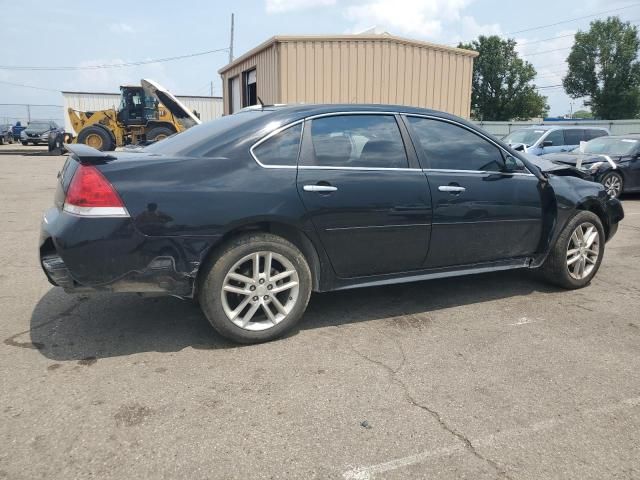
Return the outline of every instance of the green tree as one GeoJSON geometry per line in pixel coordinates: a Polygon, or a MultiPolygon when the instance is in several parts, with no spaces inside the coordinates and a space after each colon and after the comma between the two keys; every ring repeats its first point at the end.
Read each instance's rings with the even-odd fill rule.
{"type": "Polygon", "coordinates": [[[591,23],[589,31],[576,33],[575,41],[568,58],[568,74],[563,80],[563,85],[567,93],[573,98],[588,97],[584,104],[590,107],[595,117],[606,119],[635,118],[640,111],[640,64],[637,59],[640,46],[637,28],[628,22],[623,22],[617,17],[610,17],[603,21],[598,20],[591,23]]]}
{"type": "Polygon", "coordinates": [[[592,112],[585,110],[578,110],[573,113],[573,118],[580,119],[589,119],[593,118],[593,116],[592,112]]]}
{"type": "Polygon", "coordinates": [[[472,117],[479,120],[492,121],[504,121],[514,119],[526,119],[545,116],[549,108],[546,102],[547,98],[537,93],[535,86],[532,82],[536,74],[534,67],[529,63],[519,58],[515,48],[516,43],[513,39],[504,40],[497,36],[481,36],[469,44],[460,44],[459,48],[477,51],[479,55],[474,61],[472,87],[472,117]]]}

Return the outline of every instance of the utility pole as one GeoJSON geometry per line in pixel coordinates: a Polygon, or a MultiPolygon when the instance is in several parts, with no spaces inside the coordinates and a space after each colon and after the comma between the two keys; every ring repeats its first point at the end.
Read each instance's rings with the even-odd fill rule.
{"type": "Polygon", "coordinates": [[[234,13],[232,13],[231,16],[230,40],[229,53],[229,62],[230,64],[233,60],[233,56],[234,36],[234,13]]]}
{"type": "Polygon", "coordinates": [[[26,105],[27,111],[27,117],[29,123],[31,120],[30,109],[30,105],[28,104],[26,105]]]}
{"type": "Polygon", "coordinates": [[[214,95],[214,83],[212,80],[210,83],[210,96],[213,97],[214,95]]]}

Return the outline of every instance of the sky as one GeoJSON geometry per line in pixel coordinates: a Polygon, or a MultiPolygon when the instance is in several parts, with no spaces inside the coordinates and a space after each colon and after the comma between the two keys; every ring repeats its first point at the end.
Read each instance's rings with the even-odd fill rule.
{"type": "MultiPolygon", "coordinates": [[[[33,104],[54,106],[32,108],[32,118],[62,118],[60,90],[117,92],[120,84],[137,84],[141,78],[153,78],[177,95],[209,95],[213,81],[214,95],[221,95],[221,83],[217,70],[229,62],[229,54],[226,50],[179,60],[118,68],[90,68],[95,66],[144,61],[228,48],[231,12],[235,13],[235,32],[234,53],[236,57],[274,35],[357,33],[375,27],[395,35],[451,45],[483,35],[496,34],[516,40],[522,57],[533,64],[538,73],[536,84],[548,98],[551,115],[560,115],[583,108],[581,99],[573,101],[558,87],[566,70],[566,59],[576,31],[588,29],[590,21],[613,14],[640,25],[640,1],[622,0],[412,0],[264,0],[205,1],[187,0],[110,1],[60,0],[53,2],[30,0],[0,0],[0,104],[33,104]],[[70,67],[74,70],[25,70],[14,67],[70,67]],[[33,86],[40,89],[15,86],[7,83],[33,86]]],[[[26,115],[26,107],[0,105],[0,121],[26,115]]]]}

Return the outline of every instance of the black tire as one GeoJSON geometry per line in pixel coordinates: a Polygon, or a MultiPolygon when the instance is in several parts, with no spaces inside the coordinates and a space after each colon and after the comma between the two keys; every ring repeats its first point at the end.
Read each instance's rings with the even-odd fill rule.
{"type": "Polygon", "coordinates": [[[21,144],[24,146],[26,146],[30,143],[27,141],[21,141],[21,144]]]}
{"type": "Polygon", "coordinates": [[[170,136],[174,134],[175,132],[173,129],[165,126],[157,126],[150,129],[146,134],[146,138],[148,142],[153,142],[161,140],[170,136]]]}
{"type": "MultiPolygon", "coordinates": [[[[311,272],[304,256],[297,247],[288,241],[278,236],[266,233],[253,233],[234,238],[224,245],[208,265],[203,268],[208,268],[199,285],[198,294],[198,301],[205,315],[215,330],[223,336],[236,342],[246,344],[265,342],[279,337],[292,328],[300,319],[306,309],[312,288],[311,272]],[[232,322],[225,312],[222,300],[224,282],[225,278],[234,265],[248,255],[265,251],[280,255],[293,265],[298,277],[298,288],[297,297],[293,306],[283,319],[271,327],[263,330],[254,331],[245,329],[232,322]]],[[[265,313],[262,307],[256,314],[265,313]]],[[[249,310],[252,304],[247,304],[249,310]]]]}
{"type": "Polygon", "coordinates": [[[607,172],[601,179],[601,183],[604,185],[607,192],[612,198],[617,198],[622,194],[624,187],[624,181],[622,175],[616,172],[607,172]]]}
{"type": "Polygon", "coordinates": [[[556,241],[543,265],[540,269],[540,273],[545,280],[551,283],[566,289],[577,289],[588,285],[599,269],[604,253],[605,238],[604,229],[598,216],[590,211],[580,211],[571,218],[556,241]],[[577,279],[570,274],[567,262],[569,243],[572,235],[576,229],[582,224],[589,224],[595,227],[598,233],[598,256],[590,273],[583,278],[577,279]]]}
{"type": "Polygon", "coordinates": [[[79,133],[77,142],[91,146],[101,151],[110,151],[115,149],[115,142],[109,131],[102,127],[93,125],[83,128],[79,133]],[[98,145],[98,139],[99,138],[100,142],[98,145]]]}

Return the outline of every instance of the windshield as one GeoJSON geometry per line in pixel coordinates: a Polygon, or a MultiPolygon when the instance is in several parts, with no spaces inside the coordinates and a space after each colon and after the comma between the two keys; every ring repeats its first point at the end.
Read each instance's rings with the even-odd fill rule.
{"type": "Polygon", "coordinates": [[[255,119],[264,112],[261,111],[239,112],[233,115],[228,115],[206,123],[192,127],[183,132],[157,142],[143,149],[145,152],[149,152],[170,155],[180,155],[212,139],[220,134],[238,127],[244,123],[255,119]]]}
{"type": "Polygon", "coordinates": [[[545,132],[545,130],[539,129],[520,129],[512,132],[505,137],[504,137],[503,141],[509,145],[521,143],[530,146],[534,144],[545,132]]]}
{"type": "MultiPolygon", "coordinates": [[[[590,141],[585,144],[582,153],[591,154],[600,154],[620,156],[628,155],[632,154],[637,147],[639,140],[637,139],[625,138],[600,137],[590,141]]],[[[581,152],[579,147],[573,151],[579,153],[581,152]]]]}
{"type": "Polygon", "coordinates": [[[28,128],[30,129],[47,130],[49,129],[49,125],[48,123],[40,122],[32,122],[28,124],[28,128]]]}

